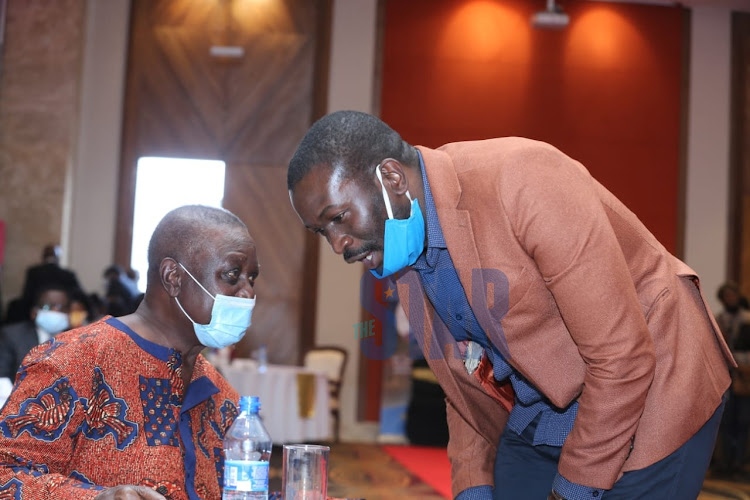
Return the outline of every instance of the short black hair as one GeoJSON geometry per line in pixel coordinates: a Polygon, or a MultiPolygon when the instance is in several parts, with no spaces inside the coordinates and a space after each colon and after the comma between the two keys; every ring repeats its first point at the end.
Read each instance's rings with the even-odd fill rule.
{"type": "Polygon", "coordinates": [[[73,302],[78,302],[82,303],[85,309],[87,314],[87,318],[90,322],[94,317],[94,309],[91,300],[90,296],[85,293],[81,288],[76,287],[71,289],[69,295],[71,306],[73,302]]]}
{"type": "Polygon", "coordinates": [[[741,289],[738,283],[731,281],[729,281],[722,284],[719,288],[717,292],[717,297],[719,300],[723,300],[723,296],[726,291],[730,291],[734,292],[738,296],[742,297],[741,289]]]}
{"type": "Polygon", "coordinates": [[[103,272],[103,277],[108,277],[108,275],[113,274],[119,276],[124,272],[124,269],[120,266],[116,264],[115,264],[108,266],[103,272]]]}
{"type": "Polygon", "coordinates": [[[34,294],[33,299],[32,307],[39,307],[42,296],[48,292],[53,291],[58,291],[64,293],[66,296],[69,303],[71,299],[71,290],[66,286],[60,283],[52,282],[44,285],[38,288],[34,294]]]}
{"type": "Polygon", "coordinates": [[[181,262],[196,254],[199,249],[204,246],[206,242],[203,233],[207,228],[226,227],[239,227],[247,231],[246,226],[237,216],[225,209],[200,205],[187,205],[175,209],[167,213],[157,225],[150,240],[148,250],[148,264],[147,287],[151,285],[154,281],[158,282],[158,274],[161,261],[168,256],[181,262]]]}
{"type": "Polygon", "coordinates": [[[303,179],[312,168],[318,165],[327,165],[337,170],[341,170],[349,177],[358,177],[370,173],[374,174],[374,169],[378,163],[387,158],[392,158],[406,165],[418,167],[419,163],[417,150],[402,139],[400,135],[384,122],[372,115],[356,111],[347,110],[335,112],[325,116],[313,124],[300,143],[289,165],[287,177],[288,190],[293,191],[297,183],[303,179]]]}

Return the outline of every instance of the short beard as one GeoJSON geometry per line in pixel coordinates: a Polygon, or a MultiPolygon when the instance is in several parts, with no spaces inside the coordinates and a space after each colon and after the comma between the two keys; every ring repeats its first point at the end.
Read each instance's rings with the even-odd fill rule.
{"type": "Polygon", "coordinates": [[[348,261],[350,259],[357,256],[362,255],[368,252],[377,251],[382,251],[383,247],[377,243],[373,241],[368,241],[358,248],[354,249],[348,249],[343,252],[344,259],[348,261]]]}
{"type": "Polygon", "coordinates": [[[383,251],[383,243],[385,224],[387,217],[387,213],[380,189],[370,190],[370,212],[372,215],[372,225],[367,228],[366,241],[358,248],[344,250],[343,255],[345,260],[370,252],[377,251],[383,251]]]}

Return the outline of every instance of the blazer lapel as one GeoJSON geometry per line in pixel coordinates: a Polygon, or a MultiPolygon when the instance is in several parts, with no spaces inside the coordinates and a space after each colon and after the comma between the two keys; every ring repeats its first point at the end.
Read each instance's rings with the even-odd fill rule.
{"type": "Polygon", "coordinates": [[[450,157],[443,152],[420,147],[420,151],[423,157],[427,175],[441,228],[452,259],[470,304],[472,304],[471,273],[466,270],[481,269],[481,264],[472,229],[471,220],[468,211],[457,208],[461,195],[461,187],[450,157]]]}
{"type": "Polygon", "coordinates": [[[508,309],[508,288],[507,278],[501,270],[491,269],[483,269],[475,240],[469,211],[457,208],[461,195],[461,187],[450,157],[444,152],[418,147],[423,156],[427,175],[441,227],[452,260],[470,305],[479,323],[491,342],[508,361],[513,364],[507,340],[503,330],[501,321],[508,309]],[[490,282],[493,286],[494,303],[491,307],[487,302],[487,292],[490,282]]]}
{"type": "Polygon", "coordinates": [[[468,301],[479,323],[491,342],[511,365],[533,384],[533,378],[515,363],[508,344],[508,339],[503,329],[502,320],[508,311],[509,301],[509,285],[507,276],[499,269],[484,269],[479,254],[469,211],[457,208],[461,199],[461,185],[451,159],[445,152],[426,148],[419,146],[422,155],[444,238],[468,301]],[[494,299],[492,304],[488,304],[488,290],[491,283],[494,299]]]}

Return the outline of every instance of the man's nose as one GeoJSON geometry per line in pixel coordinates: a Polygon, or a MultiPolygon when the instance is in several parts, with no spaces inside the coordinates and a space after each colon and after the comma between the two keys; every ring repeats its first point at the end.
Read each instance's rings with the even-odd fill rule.
{"type": "Polygon", "coordinates": [[[335,253],[341,255],[352,243],[352,239],[349,235],[345,234],[337,234],[330,237],[329,242],[332,248],[335,253]]]}
{"type": "Polygon", "coordinates": [[[249,281],[245,281],[245,284],[236,295],[237,297],[246,298],[255,298],[254,286],[249,281]]]}

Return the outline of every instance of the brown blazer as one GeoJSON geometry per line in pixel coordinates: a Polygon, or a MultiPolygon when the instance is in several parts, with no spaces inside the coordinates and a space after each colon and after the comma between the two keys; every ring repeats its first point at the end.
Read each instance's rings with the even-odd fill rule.
{"type": "MultiPolygon", "coordinates": [[[[577,399],[580,405],[575,423],[563,447],[558,471],[571,482],[609,490],[624,471],[641,469],[668,455],[688,440],[713,414],[730,383],[728,364],[735,364],[703,297],[696,273],[669,253],[631,212],[580,165],[550,145],[521,138],[500,139],[449,144],[435,150],[419,147],[448,249],[478,321],[498,344],[512,366],[545,395],[553,405],[562,408],[577,399]],[[494,272],[493,285],[478,269],[500,270],[507,279],[506,295],[494,272]],[[482,304],[486,292],[489,308],[482,304]]],[[[409,271],[399,279],[399,296],[425,354],[446,395],[454,496],[470,486],[492,485],[496,444],[507,420],[507,410],[463,367],[456,345],[424,295],[416,271],[409,271]]]]}

